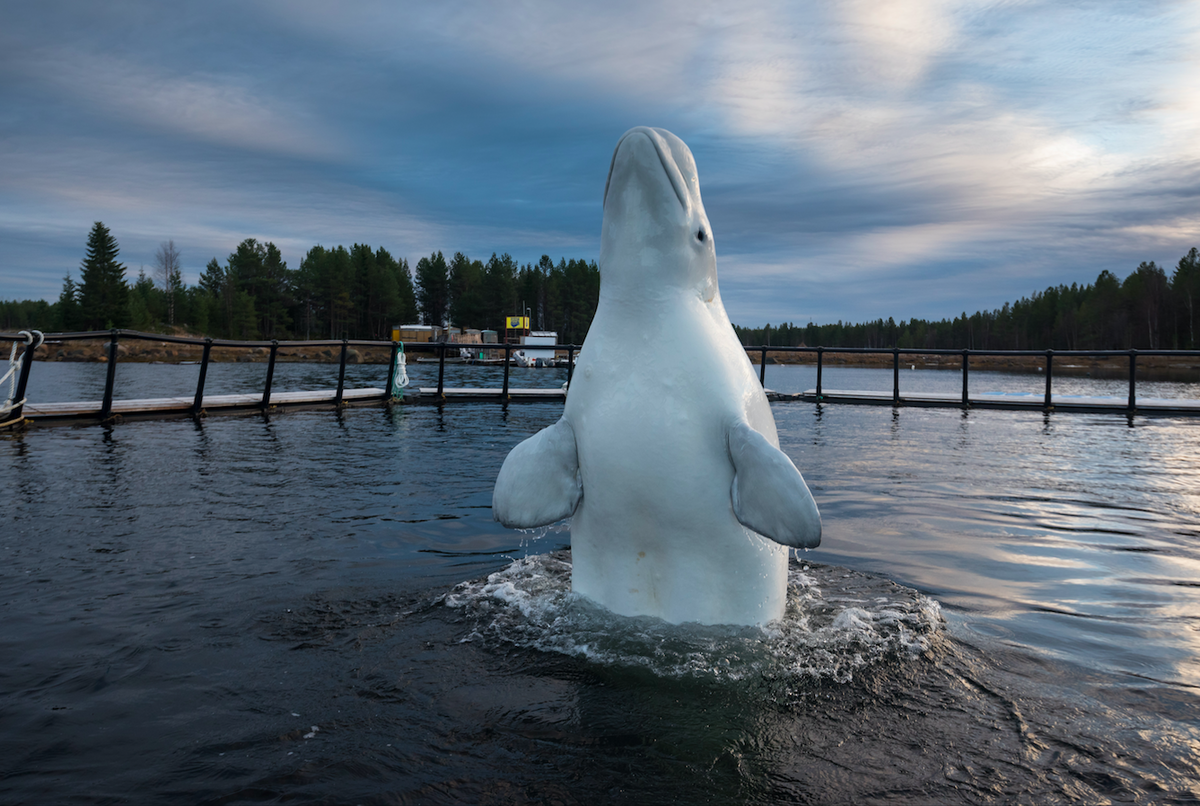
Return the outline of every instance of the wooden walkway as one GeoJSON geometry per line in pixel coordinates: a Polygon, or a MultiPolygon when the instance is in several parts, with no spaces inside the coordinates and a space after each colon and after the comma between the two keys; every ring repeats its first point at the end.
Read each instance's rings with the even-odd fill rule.
{"type": "MultiPolygon", "coordinates": [[[[131,419],[182,417],[193,415],[194,397],[179,397],[112,401],[110,416],[131,419]]],[[[29,421],[45,424],[98,420],[102,413],[102,401],[26,403],[23,416],[29,421]]],[[[440,396],[436,387],[409,387],[400,401],[405,404],[437,405],[445,403],[478,402],[500,402],[504,400],[502,388],[444,388],[440,396]]],[[[768,390],[768,398],[774,402],[842,403],[877,405],[895,405],[892,395],[885,392],[823,389],[821,396],[812,388],[801,393],[781,393],[768,390]]],[[[1051,411],[1129,413],[1128,399],[1115,397],[1052,395],[1051,411]]],[[[273,392],[267,409],[329,408],[336,404],[338,392],[334,389],[307,391],[273,392]]],[[[1044,394],[971,394],[969,408],[1046,410],[1044,394]]],[[[201,410],[204,414],[247,413],[263,410],[261,393],[205,396],[201,410]]],[[[1137,398],[1135,411],[1140,414],[1200,415],[1200,400],[1150,398],[1137,398]]],[[[899,396],[900,406],[963,408],[961,393],[906,393],[899,396]]],[[[552,388],[509,388],[507,402],[564,402],[566,397],[565,389],[552,388]]],[[[386,390],[372,387],[342,390],[342,406],[380,405],[390,401],[386,390]]]]}
{"type": "MultiPolygon", "coordinates": [[[[780,401],[892,405],[896,403],[891,393],[868,391],[823,389],[819,397],[814,388],[798,394],[767,392],[771,401],[780,401]]],[[[1068,395],[1051,394],[1051,410],[1061,411],[1102,412],[1112,413],[1129,411],[1128,399],[1119,397],[1068,395]]],[[[968,407],[1025,410],[1046,410],[1044,395],[1032,393],[985,393],[969,395],[968,407]]],[[[1135,412],[1142,414],[1171,414],[1200,415],[1200,400],[1139,397],[1135,399],[1135,412]]],[[[897,402],[902,406],[931,407],[963,407],[961,393],[902,393],[897,402]]]]}
{"type": "MultiPolygon", "coordinates": [[[[112,400],[111,415],[123,417],[188,415],[193,412],[194,396],[120,400],[112,400]]],[[[83,401],[79,402],[42,403],[28,402],[24,407],[24,418],[36,420],[93,419],[102,414],[102,401],[83,401]]],[[[336,390],[317,390],[313,391],[273,392],[269,402],[270,407],[327,406],[336,402],[336,390]]],[[[205,396],[201,410],[208,413],[221,412],[232,412],[261,409],[262,393],[205,396]]],[[[344,403],[349,405],[383,401],[385,391],[377,388],[343,389],[342,398],[344,403]]]]}
{"type": "MultiPolygon", "coordinates": [[[[194,396],[178,396],[161,398],[112,400],[110,416],[124,418],[163,418],[192,415],[194,408],[194,396]]],[[[23,415],[27,421],[47,423],[97,419],[102,415],[103,402],[91,401],[44,403],[25,403],[23,415]]],[[[407,388],[401,402],[417,404],[435,404],[445,402],[484,401],[501,401],[503,389],[499,388],[444,388],[440,397],[436,387],[407,388]]],[[[307,391],[272,392],[268,408],[323,408],[335,405],[338,396],[335,389],[307,391]]],[[[262,393],[205,396],[200,410],[206,414],[252,412],[262,410],[262,393]]],[[[545,402],[565,400],[565,391],[560,388],[510,389],[509,400],[513,402],[545,402]]],[[[342,405],[357,405],[382,404],[389,400],[387,392],[379,388],[353,388],[342,391],[342,405]]]]}
{"type": "MultiPolygon", "coordinates": [[[[566,391],[560,387],[548,388],[509,388],[508,393],[510,401],[534,402],[565,401],[566,391]]],[[[503,388],[448,388],[443,389],[442,399],[449,401],[489,400],[498,401],[502,399],[503,388]]],[[[436,387],[421,387],[416,395],[405,395],[404,402],[431,402],[435,403],[439,401],[436,387]]]]}

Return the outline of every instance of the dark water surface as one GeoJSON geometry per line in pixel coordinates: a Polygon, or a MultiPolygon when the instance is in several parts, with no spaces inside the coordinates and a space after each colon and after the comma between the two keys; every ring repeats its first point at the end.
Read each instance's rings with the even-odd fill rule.
{"type": "Polygon", "coordinates": [[[559,404],[375,408],[41,429],[0,438],[0,802],[423,803],[1200,803],[1200,423],[1186,419],[786,404],[774,406],[783,447],[805,474],[825,518],[824,544],[793,562],[793,608],[788,623],[766,632],[686,628],[608,617],[567,592],[569,531],[527,535],[498,528],[489,514],[492,482],[509,448],[560,416],[559,404]]]}

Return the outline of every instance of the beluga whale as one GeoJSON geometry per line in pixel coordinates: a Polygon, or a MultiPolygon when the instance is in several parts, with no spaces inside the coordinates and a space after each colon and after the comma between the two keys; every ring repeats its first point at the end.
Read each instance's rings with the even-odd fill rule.
{"type": "Polygon", "coordinates": [[[622,616],[654,616],[675,623],[761,625],[781,617],[786,603],[788,547],[811,548],[820,543],[820,512],[800,472],[779,446],[776,427],[765,393],[727,315],[718,290],[714,235],[701,200],[695,160],[684,142],[663,128],[635,127],[621,136],[613,155],[604,194],[598,307],[575,366],[561,419],[512,448],[501,468],[493,492],[493,517],[510,528],[535,528],[571,517],[572,590],[622,616]]]}

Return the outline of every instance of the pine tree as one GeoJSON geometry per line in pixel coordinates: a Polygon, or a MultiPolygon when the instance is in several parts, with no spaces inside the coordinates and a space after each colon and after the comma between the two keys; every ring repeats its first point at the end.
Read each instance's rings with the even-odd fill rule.
{"type": "Polygon", "coordinates": [[[410,323],[415,323],[419,316],[416,301],[416,295],[412,277],[407,260],[402,258],[394,262],[394,270],[396,278],[398,291],[398,307],[392,319],[398,320],[393,324],[410,323]]]}
{"type": "Polygon", "coordinates": [[[444,326],[449,300],[449,289],[448,266],[442,252],[438,251],[427,258],[421,258],[416,267],[416,293],[423,320],[426,324],[438,327],[444,326]]]}
{"type": "Polygon", "coordinates": [[[128,323],[128,287],[124,278],[125,266],[116,260],[119,250],[118,244],[104,225],[97,220],[89,234],[87,245],[87,256],[81,266],[81,281],[79,293],[81,322],[84,328],[93,330],[125,327],[128,323]]]}
{"type": "Polygon", "coordinates": [[[167,324],[173,327],[175,323],[175,306],[176,298],[183,286],[180,264],[180,253],[174,244],[173,239],[160,244],[156,254],[156,261],[155,278],[165,296],[167,324]]]}
{"type": "Polygon", "coordinates": [[[63,288],[56,305],[56,323],[57,329],[63,332],[69,332],[79,330],[81,326],[81,322],[78,296],[79,290],[68,271],[63,283],[63,288]]]}
{"type": "Polygon", "coordinates": [[[1171,281],[1171,288],[1182,311],[1184,325],[1181,329],[1181,342],[1187,349],[1195,349],[1197,344],[1195,307],[1200,300],[1200,251],[1193,247],[1178,263],[1171,281]]]}
{"type": "Polygon", "coordinates": [[[486,312],[486,304],[483,285],[485,276],[483,264],[479,261],[472,261],[461,252],[457,252],[449,263],[448,282],[449,299],[447,313],[451,323],[461,328],[470,327],[481,327],[485,320],[486,312]]]}

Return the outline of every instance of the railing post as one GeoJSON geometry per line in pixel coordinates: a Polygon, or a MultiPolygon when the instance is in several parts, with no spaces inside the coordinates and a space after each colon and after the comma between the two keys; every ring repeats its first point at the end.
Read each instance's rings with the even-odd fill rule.
{"type": "Polygon", "coordinates": [[[1053,350],[1046,350],[1046,360],[1045,373],[1046,377],[1044,401],[1044,409],[1049,410],[1053,409],[1052,396],[1053,357],[1053,350]]]}
{"type": "Polygon", "coordinates": [[[23,401],[26,396],[27,385],[36,349],[43,343],[44,338],[39,331],[29,331],[30,337],[30,342],[24,349],[22,355],[22,363],[14,399],[15,406],[11,413],[13,420],[20,421],[23,413],[23,401]]]}
{"type": "Polygon", "coordinates": [[[270,401],[278,343],[278,339],[273,339],[271,345],[265,384],[264,390],[261,403],[261,408],[265,410],[269,407],[270,401]]]}
{"type": "Polygon", "coordinates": [[[568,361],[567,384],[569,388],[572,379],[575,347],[574,345],[568,345],[567,352],[568,350],[568,361]]]}
{"type": "Polygon", "coordinates": [[[817,349],[817,364],[816,395],[817,400],[820,401],[822,397],[822,380],[823,356],[824,348],[819,346],[817,349]]]}
{"type": "Polygon", "coordinates": [[[895,347],[893,349],[893,405],[899,405],[899,349],[895,347]]]}
{"type": "Polygon", "coordinates": [[[502,395],[502,399],[507,402],[509,398],[509,381],[511,353],[511,343],[506,341],[504,345],[504,369],[502,395]]]}
{"type": "Polygon", "coordinates": [[[444,379],[445,357],[445,350],[446,344],[444,340],[439,343],[439,366],[438,377],[437,394],[440,399],[444,396],[444,379]]]}
{"type": "Polygon", "coordinates": [[[969,366],[969,349],[963,349],[962,354],[962,407],[969,407],[969,393],[968,388],[969,366]]]}
{"type": "Polygon", "coordinates": [[[1127,406],[1129,414],[1133,414],[1136,410],[1136,367],[1137,351],[1132,349],[1129,352],[1129,385],[1128,402],[1127,406]]]}
{"type": "Polygon", "coordinates": [[[763,346],[761,349],[760,366],[760,384],[765,390],[765,374],[767,355],[767,347],[763,346]]]}
{"type": "Polygon", "coordinates": [[[111,339],[108,351],[109,353],[104,396],[100,416],[102,420],[107,420],[111,415],[113,392],[115,380],[115,372],[117,356],[118,330],[114,328],[111,332],[111,339]]]}
{"type": "Polygon", "coordinates": [[[196,392],[192,409],[193,416],[198,416],[202,410],[203,397],[206,378],[207,369],[210,357],[212,342],[212,338],[206,338],[204,345],[201,364],[196,392]]]}
{"type": "Polygon", "coordinates": [[[343,338],[341,348],[339,374],[335,400],[335,404],[338,408],[342,407],[344,384],[345,368],[346,364],[348,347],[348,339],[343,338]]]}
{"type": "Polygon", "coordinates": [[[393,392],[394,392],[393,385],[399,346],[399,342],[392,340],[385,386],[388,399],[394,397],[393,392]]]}

